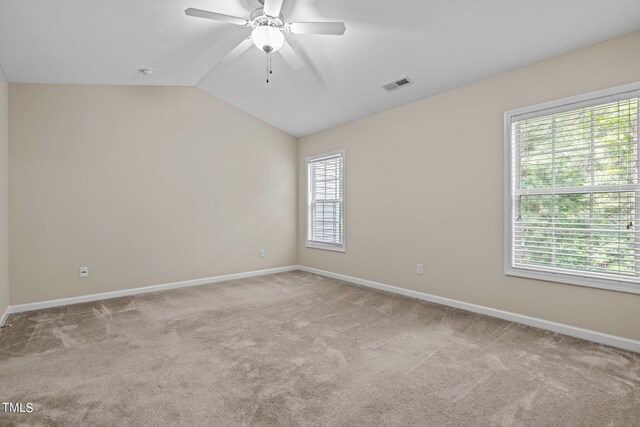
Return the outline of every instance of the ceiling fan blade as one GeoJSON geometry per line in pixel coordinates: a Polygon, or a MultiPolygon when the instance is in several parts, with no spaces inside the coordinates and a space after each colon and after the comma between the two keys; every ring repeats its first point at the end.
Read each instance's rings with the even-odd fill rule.
{"type": "Polygon", "coordinates": [[[192,8],[185,9],[185,14],[189,16],[197,17],[219,21],[233,24],[241,26],[248,26],[248,21],[242,18],[226,15],[204,10],[192,8]]]}
{"type": "Polygon", "coordinates": [[[293,34],[316,34],[339,35],[343,35],[346,29],[344,22],[302,22],[300,23],[291,23],[287,24],[287,30],[293,34]]]}
{"type": "Polygon", "coordinates": [[[250,47],[254,44],[253,43],[251,36],[249,36],[241,42],[235,47],[226,55],[221,59],[220,63],[228,63],[233,61],[236,59],[250,47]]]}
{"type": "Polygon", "coordinates": [[[280,53],[285,60],[292,69],[297,70],[305,66],[301,59],[286,40],[285,40],[284,44],[279,50],[280,53]]]}
{"type": "Polygon", "coordinates": [[[263,8],[264,6],[263,12],[267,15],[273,17],[279,17],[282,6],[283,0],[265,0],[263,8]]]}

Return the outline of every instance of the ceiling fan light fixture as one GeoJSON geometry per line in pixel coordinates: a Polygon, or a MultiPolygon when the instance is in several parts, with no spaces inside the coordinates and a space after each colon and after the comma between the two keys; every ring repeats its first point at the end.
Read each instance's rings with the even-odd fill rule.
{"type": "Polygon", "coordinates": [[[277,51],[284,45],[284,36],[280,30],[270,25],[262,25],[253,29],[252,34],[252,39],[256,47],[268,53],[277,51]]]}
{"type": "Polygon", "coordinates": [[[246,37],[219,61],[223,63],[228,63],[236,59],[246,51],[254,44],[257,48],[266,53],[267,69],[267,84],[272,73],[272,53],[278,51],[290,67],[295,70],[301,68],[304,64],[300,58],[285,39],[284,32],[291,34],[308,34],[341,35],[345,33],[346,28],[344,22],[287,22],[281,12],[283,1],[291,0],[256,0],[262,5],[251,12],[248,19],[200,9],[190,8],[185,10],[185,15],[233,24],[243,27],[252,28],[252,36],[246,37]]]}

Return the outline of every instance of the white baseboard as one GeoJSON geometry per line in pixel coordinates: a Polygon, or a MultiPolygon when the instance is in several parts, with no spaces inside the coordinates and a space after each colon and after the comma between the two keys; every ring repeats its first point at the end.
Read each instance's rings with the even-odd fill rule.
{"type": "Polygon", "coordinates": [[[12,307],[8,306],[5,311],[3,315],[0,318],[0,327],[4,326],[6,321],[8,317],[11,312],[10,308],[12,307]]]}
{"type": "Polygon", "coordinates": [[[640,341],[633,340],[617,336],[610,335],[590,330],[505,311],[492,308],[410,290],[389,285],[304,266],[299,266],[300,270],[360,285],[431,302],[502,319],[574,337],[635,352],[640,354],[640,341]]]}
{"type": "Polygon", "coordinates": [[[109,292],[38,302],[9,306],[6,312],[2,319],[3,323],[9,313],[16,313],[54,307],[108,299],[139,294],[200,285],[210,284],[239,279],[284,272],[298,270],[298,265],[288,266],[233,274],[203,278],[150,286],[109,292]]]}
{"type": "Polygon", "coordinates": [[[9,314],[80,303],[180,288],[221,282],[276,273],[299,270],[320,275],[367,287],[373,288],[431,302],[502,319],[606,345],[640,353],[640,341],[638,341],[532,317],[433,295],[331,272],[303,266],[292,265],[283,267],[190,280],[103,293],[10,306],[5,311],[0,320],[0,326],[5,324],[9,314]]]}

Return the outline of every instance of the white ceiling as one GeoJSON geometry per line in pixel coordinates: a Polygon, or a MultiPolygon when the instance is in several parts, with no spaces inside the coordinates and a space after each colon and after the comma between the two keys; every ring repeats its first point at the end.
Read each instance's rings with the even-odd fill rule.
{"type": "Polygon", "coordinates": [[[287,39],[307,64],[305,68],[292,71],[279,55],[274,55],[272,83],[265,83],[266,55],[253,47],[231,64],[215,64],[249,32],[247,28],[185,16],[184,9],[194,7],[244,17],[259,5],[255,0],[0,0],[0,64],[9,82],[173,85],[194,85],[295,136],[302,136],[382,111],[508,70],[640,29],[640,1],[636,0],[343,0],[284,0],[283,13],[287,21],[345,21],[347,30],[344,36],[287,35],[287,39]],[[415,85],[389,94],[379,87],[406,75],[414,79],[415,85]],[[142,67],[155,68],[154,76],[144,77],[136,71],[142,67]]]}

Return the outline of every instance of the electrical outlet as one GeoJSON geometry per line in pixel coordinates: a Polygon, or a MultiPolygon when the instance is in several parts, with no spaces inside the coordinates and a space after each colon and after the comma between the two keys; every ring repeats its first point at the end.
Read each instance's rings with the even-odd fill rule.
{"type": "Polygon", "coordinates": [[[264,249],[260,249],[259,252],[259,257],[261,258],[265,258],[266,254],[266,250],[264,249]]]}
{"type": "Polygon", "coordinates": [[[424,273],[424,269],[423,264],[417,264],[416,271],[417,275],[423,275],[424,273]]]}
{"type": "Polygon", "coordinates": [[[83,278],[88,276],[88,267],[80,267],[80,277],[83,278]]]}

